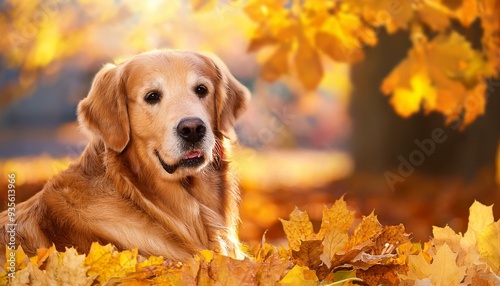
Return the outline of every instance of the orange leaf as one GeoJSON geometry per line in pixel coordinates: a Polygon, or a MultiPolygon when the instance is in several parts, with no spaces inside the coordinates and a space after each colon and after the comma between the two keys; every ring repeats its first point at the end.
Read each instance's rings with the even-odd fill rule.
{"type": "Polygon", "coordinates": [[[317,47],[334,61],[350,63],[361,61],[364,57],[362,49],[354,47],[349,48],[343,43],[334,35],[330,33],[326,32],[318,32],[315,37],[315,42],[317,47]]]}
{"type": "Polygon", "coordinates": [[[346,233],[351,226],[354,220],[354,212],[349,210],[343,196],[333,204],[331,208],[324,207],[322,216],[322,220],[321,227],[318,233],[317,239],[323,239],[328,233],[334,229],[338,229],[342,232],[346,233]]]}
{"type": "Polygon", "coordinates": [[[285,44],[281,44],[273,54],[269,58],[266,62],[263,63],[261,70],[261,76],[265,79],[269,81],[274,81],[284,74],[288,73],[288,63],[289,47],[285,44]]]}
{"type": "Polygon", "coordinates": [[[280,219],[283,225],[284,230],[288,240],[290,248],[297,251],[300,249],[301,242],[315,237],[312,224],[309,219],[307,212],[300,211],[297,207],[290,215],[290,220],[286,220],[280,219]]]}
{"type": "Polygon", "coordinates": [[[309,240],[302,242],[298,251],[292,250],[292,256],[295,260],[298,265],[310,267],[308,268],[312,269],[316,269],[322,262],[320,256],[323,251],[323,246],[321,240],[309,240]]]}
{"type": "Polygon", "coordinates": [[[349,240],[347,245],[347,249],[350,249],[376,238],[377,234],[378,236],[382,230],[382,227],[379,222],[376,215],[375,216],[373,211],[369,216],[364,217],[362,221],[356,228],[353,236],[349,240]]]}
{"type": "Polygon", "coordinates": [[[298,40],[298,47],[297,51],[295,55],[295,66],[299,79],[304,86],[308,89],[315,89],[319,84],[323,76],[323,69],[319,54],[309,42],[304,38],[298,40]]]}

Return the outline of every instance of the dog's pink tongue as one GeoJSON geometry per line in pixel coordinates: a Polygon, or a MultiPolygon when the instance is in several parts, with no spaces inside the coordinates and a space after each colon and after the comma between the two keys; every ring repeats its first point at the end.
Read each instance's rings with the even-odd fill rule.
{"type": "Polygon", "coordinates": [[[190,152],[186,155],[185,155],[184,159],[188,159],[197,158],[201,156],[201,152],[199,151],[192,151],[190,152]]]}

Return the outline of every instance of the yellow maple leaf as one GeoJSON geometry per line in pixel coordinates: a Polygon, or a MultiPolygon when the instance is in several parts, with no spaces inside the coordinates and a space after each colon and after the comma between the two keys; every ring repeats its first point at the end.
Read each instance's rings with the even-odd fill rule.
{"type": "Polygon", "coordinates": [[[427,260],[426,259],[423,254],[423,252],[421,252],[416,255],[409,255],[408,260],[408,265],[409,269],[407,274],[405,275],[408,279],[415,280],[419,280],[424,279],[430,276],[431,272],[431,267],[427,260]]]}
{"type": "Polygon", "coordinates": [[[445,226],[444,228],[433,226],[433,237],[432,241],[435,246],[439,247],[445,244],[446,244],[451,248],[453,252],[458,253],[460,250],[461,235],[458,234],[452,229],[448,226],[445,226]]]}
{"type": "Polygon", "coordinates": [[[406,118],[420,110],[421,104],[424,101],[426,105],[435,106],[436,98],[436,93],[435,89],[431,85],[429,77],[425,74],[414,74],[410,79],[410,88],[401,87],[396,89],[393,94],[391,98],[390,102],[393,106],[396,112],[400,115],[406,118]]]}
{"type": "Polygon", "coordinates": [[[290,286],[294,285],[299,286],[318,285],[318,279],[314,273],[310,272],[308,267],[304,266],[295,265],[279,282],[279,284],[284,285],[290,285],[290,286]]]}
{"type": "Polygon", "coordinates": [[[297,52],[296,50],[294,61],[297,74],[299,79],[304,87],[308,89],[312,89],[316,88],[319,84],[323,76],[323,67],[321,61],[320,56],[316,49],[311,45],[307,39],[304,36],[299,38],[297,52]]]}
{"type": "Polygon", "coordinates": [[[160,266],[165,262],[165,259],[161,256],[150,256],[149,258],[137,264],[137,271],[140,271],[147,267],[160,266]]]}
{"type": "Polygon", "coordinates": [[[493,273],[500,275],[500,220],[496,221],[498,222],[487,224],[477,235],[477,247],[480,254],[482,260],[486,261],[491,268],[493,273]]]}
{"type": "Polygon", "coordinates": [[[84,265],[85,255],[79,255],[73,247],[71,248],[66,248],[65,253],[54,251],[50,252],[45,269],[46,278],[49,285],[76,285],[74,286],[83,285],[81,286],[91,285],[94,281],[96,277],[88,277],[87,274],[89,267],[84,265]]]}
{"type": "Polygon", "coordinates": [[[373,26],[385,26],[389,33],[393,33],[400,29],[407,29],[409,23],[412,19],[414,15],[414,11],[411,2],[405,1],[399,1],[383,0],[379,1],[363,0],[362,1],[356,0],[346,0],[341,2],[343,2],[348,10],[362,16],[364,20],[373,26]]]}
{"type": "MultiPolygon", "coordinates": [[[[4,285],[10,285],[14,286],[19,285],[28,285],[37,286],[50,285],[47,279],[46,274],[32,263],[29,263],[25,268],[17,272],[14,278],[9,281],[11,283],[7,283],[4,285]]],[[[69,283],[65,285],[70,285],[69,283]]]]}
{"type": "Polygon", "coordinates": [[[119,252],[110,244],[103,246],[96,242],[92,244],[92,245],[88,255],[85,260],[85,266],[89,266],[88,275],[98,275],[97,279],[101,284],[113,277],[122,277],[129,273],[136,272],[137,256],[137,249],[131,250],[126,250],[119,252]]]}
{"type": "Polygon", "coordinates": [[[257,263],[247,258],[243,260],[236,260],[219,254],[215,254],[214,258],[210,263],[210,277],[222,285],[250,285],[255,282],[253,274],[257,265],[257,263]]]}
{"type": "Polygon", "coordinates": [[[330,231],[327,234],[324,238],[323,243],[324,248],[323,249],[323,253],[321,256],[321,260],[329,267],[331,267],[331,262],[335,259],[335,255],[340,251],[344,250],[348,241],[348,237],[347,233],[341,230],[335,228],[330,231]]]}
{"type": "Polygon", "coordinates": [[[284,231],[288,240],[290,249],[298,251],[300,248],[301,241],[309,240],[310,239],[314,239],[315,235],[312,224],[307,213],[299,210],[298,208],[295,208],[293,212],[290,215],[290,220],[279,219],[282,222],[284,231]]]}
{"type": "Polygon", "coordinates": [[[272,82],[276,80],[284,74],[288,73],[289,68],[289,62],[288,64],[289,58],[290,48],[288,44],[281,44],[275,51],[263,64],[261,68],[261,76],[265,79],[272,82]]]}
{"type": "Polygon", "coordinates": [[[334,229],[336,229],[342,232],[347,233],[352,224],[354,220],[354,212],[349,210],[343,196],[335,202],[330,209],[324,206],[322,216],[322,221],[320,229],[316,238],[319,239],[323,239],[328,233],[334,229]]]}
{"type": "Polygon", "coordinates": [[[339,62],[346,62],[351,63],[361,61],[364,57],[362,50],[356,47],[349,47],[344,44],[337,36],[329,32],[321,31],[316,34],[315,39],[315,44],[319,49],[333,60],[339,62]]]}
{"type": "Polygon", "coordinates": [[[6,261],[3,268],[6,269],[11,269],[10,267],[14,266],[16,270],[20,270],[26,267],[30,261],[28,256],[25,253],[21,245],[19,245],[17,249],[13,251],[8,249],[6,246],[6,261]],[[12,260],[14,260],[14,265],[12,265],[12,260]]]}
{"type": "Polygon", "coordinates": [[[356,228],[354,232],[353,236],[351,236],[349,240],[346,248],[351,249],[357,246],[372,240],[377,235],[382,231],[382,227],[373,211],[369,216],[363,217],[362,221],[356,228]]]}
{"type": "Polygon", "coordinates": [[[475,201],[474,202],[469,209],[469,217],[468,228],[462,239],[461,244],[464,249],[470,249],[475,247],[477,241],[476,236],[488,225],[494,222],[493,211],[492,209],[493,205],[489,206],[485,206],[479,202],[475,201]]]}
{"type": "Polygon", "coordinates": [[[462,128],[468,125],[484,112],[486,86],[482,78],[493,74],[478,51],[473,50],[469,42],[463,37],[454,31],[448,35],[440,34],[428,42],[419,29],[415,29],[413,36],[415,46],[408,52],[408,57],[399,64],[384,80],[380,89],[387,95],[392,94],[391,103],[398,114],[407,117],[420,110],[421,105],[425,112],[437,111],[445,115],[448,123],[458,120],[462,128]],[[466,112],[464,118],[460,119],[462,112],[466,112]]]}
{"type": "Polygon", "coordinates": [[[430,273],[429,277],[431,282],[435,285],[459,285],[465,276],[466,270],[466,266],[459,267],[456,262],[457,258],[457,253],[454,253],[447,244],[440,247],[434,257],[432,265],[430,268],[430,273]]]}

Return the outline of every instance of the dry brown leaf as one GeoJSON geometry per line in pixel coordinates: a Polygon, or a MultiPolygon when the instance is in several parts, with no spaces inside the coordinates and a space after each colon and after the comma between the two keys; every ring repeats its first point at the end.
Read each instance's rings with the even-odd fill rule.
{"type": "Polygon", "coordinates": [[[298,251],[292,250],[292,256],[296,264],[302,266],[306,266],[310,269],[317,269],[322,262],[320,256],[323,252],[323,246],[321,240],[310,240],[302,242],[298,251]]]}

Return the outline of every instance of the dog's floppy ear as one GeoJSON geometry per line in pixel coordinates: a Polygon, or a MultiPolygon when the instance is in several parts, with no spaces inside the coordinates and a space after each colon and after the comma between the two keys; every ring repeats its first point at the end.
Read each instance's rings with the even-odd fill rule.
{"type": "Polygon", "coordinates": [[[87,97],[80,102],[78,106],[78,118],[80,125],[103,140],[106,146],[117,152],[122,152],[129,142],[130,132],[129,122],[127,108],[125,88],[122,82],[122,75],[121,68],[113,64],[107,64],[96,74],[91,88],[87,97]]]}
{"type": "Polygon", "coordinates": [[[216,100],[216,109],[218,121],[218,125],[219,130],[224,136],[234,140],[236,139],[234,128],[234,125],[237,119],[242,113],[245,110],[250,99],[250,91],[236,79],[230,72],[226,65],[222,61],[221,59],[214,55],[208,54],[203,54],[208,57],[209,57],[217,69],[220,79],[220,83],[217,89],[216,100]]]}

